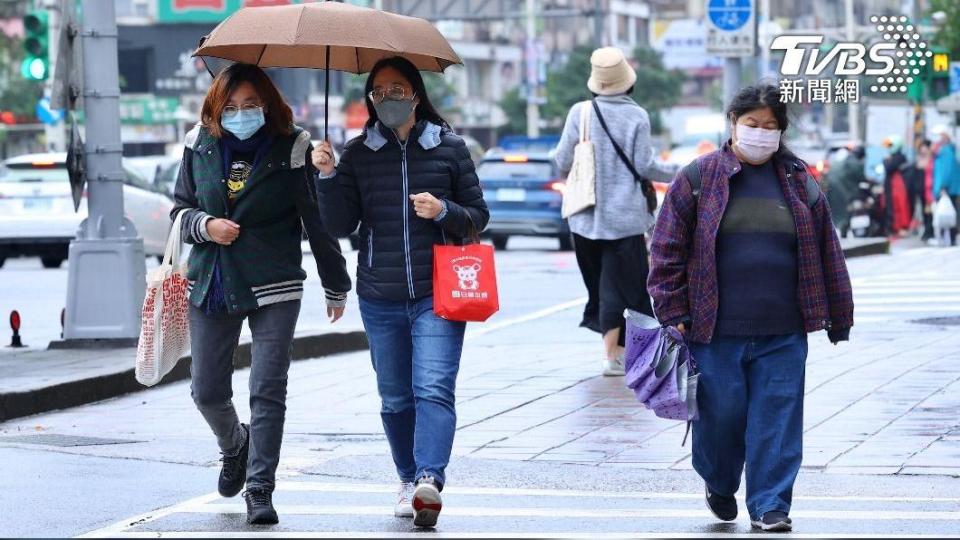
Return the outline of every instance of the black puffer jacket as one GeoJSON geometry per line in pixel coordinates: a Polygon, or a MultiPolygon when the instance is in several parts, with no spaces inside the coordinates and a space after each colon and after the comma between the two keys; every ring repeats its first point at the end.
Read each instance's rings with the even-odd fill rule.
{"type": "Polygon", "coordinates": [[[378,124],[348,144],[332,178],[317,178],[317,189],[329,232],[338,236],[346,236],[360,226],[361,247],[358,267],[357,294],[365,299],[399,301],[419,299],[432,295],[433,261],[433,245],[460,241],[469,236],[471,224],[479,232],[486,227],[489,215],[470,154],[462,139],[449,130],[422,120],[415,127],[405,143],[400,143],[394,132],[378,124]],[[419,218],[408,195],[429,192],[446,203],[446,212],[433,221],[419,218]]]}

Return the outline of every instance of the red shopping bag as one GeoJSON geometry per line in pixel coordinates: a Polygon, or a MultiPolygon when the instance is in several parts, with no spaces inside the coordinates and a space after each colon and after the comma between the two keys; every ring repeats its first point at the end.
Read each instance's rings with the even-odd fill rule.
{"type": "Polygon", "coordinates": [[[480,322],[485,321],[499,310],[499,304],[494,257],[494,250],[492,246],[476,243],[460,246],[434,245],[434,311],[440,317],[451,321],[480,322]]]}

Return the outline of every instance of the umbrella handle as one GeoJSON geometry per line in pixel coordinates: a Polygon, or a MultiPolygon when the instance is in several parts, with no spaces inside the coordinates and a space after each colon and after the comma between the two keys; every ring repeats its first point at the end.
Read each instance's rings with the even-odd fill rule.
{"type": "Polygon", "coordinates": [[[324,120],[324,141],[329,140],[328,132],[329,116],[329,98],[330,76],[330,48],[329,44],[326,48],[325,73],[325,89],[324,120]]]}

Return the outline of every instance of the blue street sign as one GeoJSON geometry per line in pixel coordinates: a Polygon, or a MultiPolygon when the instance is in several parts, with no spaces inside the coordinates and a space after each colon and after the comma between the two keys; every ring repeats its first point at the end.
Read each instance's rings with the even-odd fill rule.
{"type": "Polygon", "coordinates": [[[950,77],[950,85],[949,90],[951,94],[960,93],[960,62],[952,62],[950,65],[950,69],[949,73],[950,77]]]}
{"type": "Polygon", "coordinates": [[[739,29],[745,25],[750,18],[753,11],[752,0],[710,0],[707,8],[709,17],[715,26],[722,30],[729,31],[734,31],[739,29]]]}
{"type": "Polygon", "coordinates": [[[35,113],[38,119],[45,124],[54,125],[60,122],[63,118],[63,110],[51,109],[50,98],[44,97],[37,101],[35,109],[35,113]]]}

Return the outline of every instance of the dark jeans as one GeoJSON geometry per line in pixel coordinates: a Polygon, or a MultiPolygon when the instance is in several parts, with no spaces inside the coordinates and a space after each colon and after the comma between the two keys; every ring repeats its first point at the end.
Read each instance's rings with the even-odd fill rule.
{"type": "Polygon", "coordinates": [[[248,319],[252,334],[252,363],[249,377],[250,437],[247,477],[247,488],[255,487],[272,491],[275,484],[275,473],[278,465],[285,417],[287,384],[293,336],[301,305],[300,299],[265,306],[245,315],[227,315],[209,316],[202,310],[191,306],[190,319],[192,349],[191,392],[196,405],[216,436],[220,450],[228,454],[234,454],[241,448],[243,432],[232,399],[233,359],[244,319],[248,319]]]}
{"type": "Polygon", "coordinates": [[[802,461],[804,375],[808,347],[805,333],[781,336],[715,337],[710,344],[690,343],[690,349],[700,371],[698,390],[699,420],[693,423],[693,465],[712,492],[722,495],[732,495],[737,492],[746,464],[747,507],[752,519],[760,519],[765,512],[777,510],[790,513],[793,486],[802,461]]]}
{"type": "Polygon", "coordinates": [[[368,339],[382,404],[381,417],[400,480],[406,482],[412,482],[425,475],[433,476],[441,487],[445,482],[445,469],[449,461],[456,429],[455,386],[460,363],[466,323],[444,320],[434,314],[432,296],[420,300],[398,302],[360,299],[360,311],[368,339]]]}
{"type": "Polygon", "coordinates": [[[643,235],[614,240],[594,240],[573,234],[577,260],[583,280],[588,292],[588,298],[581,326],[603,334],[619,327],[620,331],[619,345],[624,345],[625,331],[624,309],[629,309],[652,316],[653,312],[646,286],[649,270],[646,243],[643,235]]]}

